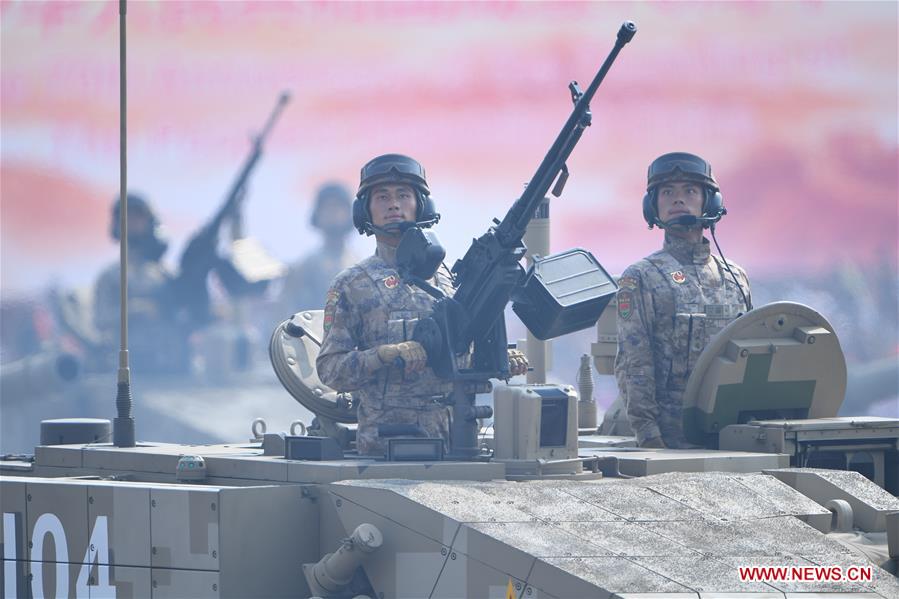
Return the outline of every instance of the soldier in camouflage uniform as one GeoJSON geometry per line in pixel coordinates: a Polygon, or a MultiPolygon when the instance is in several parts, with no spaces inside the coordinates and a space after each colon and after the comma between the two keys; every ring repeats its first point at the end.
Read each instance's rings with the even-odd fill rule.
{"type": "MultiPolygon", "coordinates": [[[[128,193],[128,278],[129,348],[133,365],[142,371],[157,373],[182,373],[187,371],[189,364],[189,346],[185,323],[179,320],[176,307],[175,277],[160,260],[169,246],[160,231],[159,222],[149,203],[140,194],[128,193]]],[[[119,342],[120,312],[120,269],[118,261],[103,271],[95,284],[93,299],[93,319],[103,348],[116,348],[119,342]]],[[[120,215],[121,203],[117,198],[112,209],[110,235],[117,241],[120,237],[120,215]]],[[[115,356],[115,352],[109,351],[108,356],[115,356]]],[[[113,367],[111,363],[99,367],[113,367]]]]}
{"type": "Polygon", "coordinates": [[[278,318],[306,309],[321,309],[331,282],[338,273],[355,263],[357,259],[346,249],[346,238],[353,229],[351,210],[352,197],[350,191],[343,184],[331,182],[320,187],[316,195],[315,205],[310,224],[321,232],[323,240],[322,247],[291,265],[285,277],[278,303],[278,318]]]}
{"type": "Polygon", "coordinates": [[[616,378],[626,405],[628,419],[641,447],[686,448],[682,427],[682,400],[687,381],[699,355],[713,336],[735,318],[751,308],[749,283],[744,269],[711,254],[709,242],[703,235],[703,228],[712,227],[726,213],[718,185],[708,164],[700,157],[685,153],[670,153],[657,158],[649,167],[647,191],[643,203],[644,217],[650,228],[657,225],[666,232],[663,248],[626,269],[619,280],[618,303],[618,350],[615,365],[616,378]]]}
{"type": "MultiPolygon", "coordinates": [[[[429,437],[449,439],[450,413],[443,401],[452,390],[452,383],[437,377],[427,363],[427,355],[422,346],[411,339],[418,320],[431,314],[435,299],[417,287],[401,282],[396,267],[396,250],[401,237],[402,223],[414,222],[427,227],[439,220],[421,165],[405,155],[389,154],[375,158],[362,168],[361,181],[353,207],[354,224],[361,233],[375,236],[378,245],[375,254],[338,275],[327,294],[324,318],[324,336],[316,367],[322,382],[340,392],[352,392],[358,403],[357,451],[362,455],[384,455],[386,450],[385,429],[393,425],[412,425],[429,437]]],[[[443,266],[429,282],[449,296],[454,292],[450,272],[443,266]]],[[[519,374],[528,368],[520,355],[512,356],[513,374],[519,374]]]]}

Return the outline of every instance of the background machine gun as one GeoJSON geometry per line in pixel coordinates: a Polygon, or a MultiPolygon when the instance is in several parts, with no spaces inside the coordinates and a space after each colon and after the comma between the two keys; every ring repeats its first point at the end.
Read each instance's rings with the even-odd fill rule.
{"type": "Polygon", "coordinates": [[[453,267],[455,294],[450,299],[425,282],[432,265],[414,257],[432,256],[433,234],[423,232],[414,227],[406,231],[398,249],[398,270],[406,279],[438,298],[432,317],[419,321],[413,338],[426,348],[430,365],[439,376],[453,380],[454,390],[450,401],[453,406],[452,459],[477,458],[477,419],[492,416],[492,408],[475,405],[475,393],[489,387],[488,378],[509,378],[504,308],[513,299],[513,309],[536,337],[546,339],[592,326],[618,287],[588,251],[573,250],[536,261],[526,274],[520,262],[526,251],[523,238],[527,226],[552,186],[553,195],[559,196],[568,177],[567,160],[592,118],[589,104],[619,52],[634,36],[637,27],[631,22],[625,22],[618,31],[616,43],[586,91],[582,91],[576,82],[569,83],[574,109],[523,193],[501,221],[494,219],[495,225],[474,241],[464,256],[453,267]],[[456,358],[471,352],[470,367],[460,369],[456,358]],[[546,304],[556,309],[546,311],[546,304]]]}
{"type": "Polygon", "coordinates": [[[185,306],[192,322],[201,324],[210,321],[209,298],[206,283],[206,275],[214,269],[225,287],[233,295],[242,295],[253,290],[260,277],[248,276],[234,262],[220,258],[216,252],[222,225],[227,221],[232,222],[232,238],[237,239],[242,237],[241,205],[246,193],[248,181],[263,152],[263,145],[273,126],[290,97],[288,93],[283,92],[260,133],[253,138],[251,150],[231,186],[224,202],[209,221],[192,237],[181,257],[179,275],[174,286],[181,305],[185,306]]]}

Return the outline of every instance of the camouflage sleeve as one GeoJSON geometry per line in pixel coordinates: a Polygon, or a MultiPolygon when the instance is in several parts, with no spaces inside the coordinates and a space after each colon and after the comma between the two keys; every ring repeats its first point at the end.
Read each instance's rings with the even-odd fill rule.
{"type": "Polygon", "coordinates": [[[652,332],[654,325],[654,310],[652,293],[644,283],[640,270],[632,266],[625,271],[619,281],[617,329],[618,335],[618,357],[616,361],[616,378],[625,388],[621,390],[626,399],[627,415],[639,443],[651,438],[661,436],[657,421],[661,412],[655,396],[655,368],[652,344],[652,332]]]}
{"type": "Polygon", "coordinates": [[[315,364],[320,380],[326,385],[340,392],[349,392],[374,382],[377,373],[383,366],[378,356],[376,347],[360,349],[361,313],[352,304],[339,279],[328,292],[324,312],[324,333],[321,350],[315,364]]]}
{"type": "Polygon", "coordinates": [[[748,304],[748,309],[752,310],[753,304],[751,294],[750,284],[747,273],[744,269],[738,267],[739,269],[737,276],[744,293],[745,293],[748,304]]]}
{"type": "MultiPolygon", "coordinates": [[[[734,263],[728,260],[726,264],[730,266],[739,285],[746,297],[747,306],[746,311],[751,310],[753,306],[751,295],[750,283],[745,269],[734,263]]],[[[724,264],[724,260],[717,256],[715,257],[720,263],[724,264]]],[[[738,299],[742,302],[742,297],[738,299]]]]}

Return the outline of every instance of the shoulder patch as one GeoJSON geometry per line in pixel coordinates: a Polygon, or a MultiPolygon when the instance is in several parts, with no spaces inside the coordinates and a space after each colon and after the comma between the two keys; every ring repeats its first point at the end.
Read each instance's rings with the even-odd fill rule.
{"type": "Polygon", "coordinates": [[[395,275],[390,275],[383,280],[384,285],[389,289],[392,289],[398,286],[399,282],[399,278],[395,275]]]}
{"type": "Polygon", "coordinates": [[[326,302],[324,309],[323,328],[324,333],[327,334],[333,323],[335,313],[340,294],[337,290],[333,289],[328,291],[326,302]]]}
{"type": "Polygon", "coordinates": [[[679,270],[674,272],[670,273],[671,278],[675,283],[680,284],[684,283],[686,280],[686,275],[681,271],[679,270]]]}
{"type": "Polygon", "coordinates": [[[617,298],[618,316],[624,320],[628,320],[631,316],[633,312],[633,301],[634,297],[633,292],[627,288],[620,288],[617,294],[617,298]]]}

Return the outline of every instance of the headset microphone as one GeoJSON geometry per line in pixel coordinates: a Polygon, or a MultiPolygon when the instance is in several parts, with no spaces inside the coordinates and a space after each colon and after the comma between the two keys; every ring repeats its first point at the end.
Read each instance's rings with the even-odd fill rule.
{"type": "Polygon", "coordinates": [[[416,224],[408,221],[403,221],[401,222],[388,223],[383,227],[368,223],[368,227],[372,232],[391,237],[400,237],[409,228],[416,224]]]}
{"type": "Polygon", "coordinates": [[[654,224],[660,228],[665,229],[672,226],[680,226],[689,227],[701,224],[708,227],[720,221],[721,217],[727,213],[726,209],[722,206],[718,211],[710,216],[697,216],[688,214],[680,215],[666,222],[661,220],[656,217],[654,224]]]}

